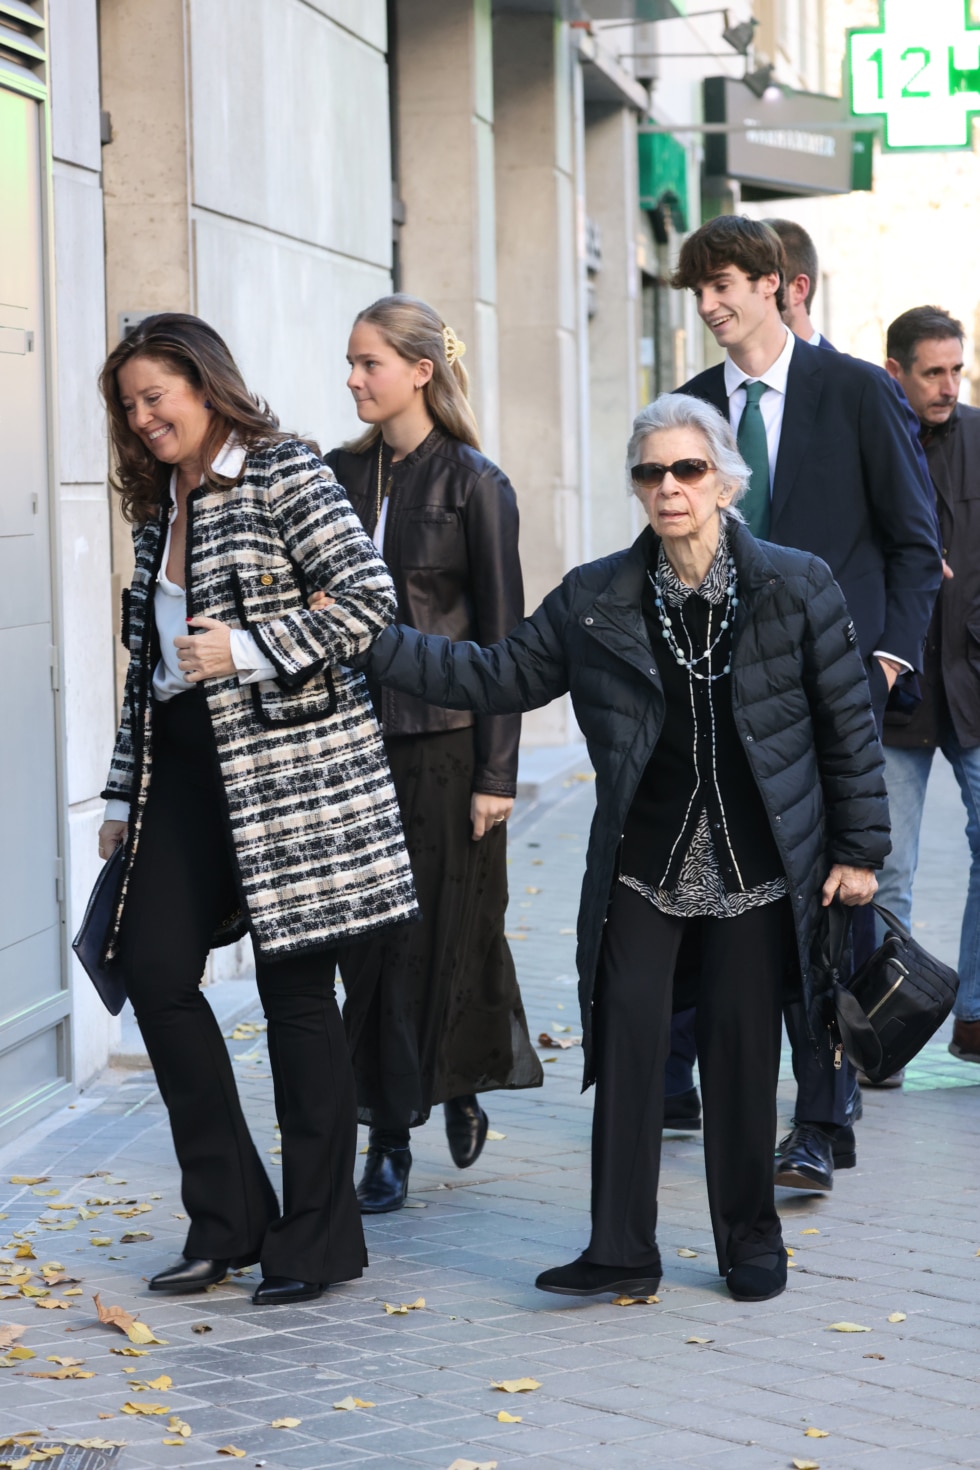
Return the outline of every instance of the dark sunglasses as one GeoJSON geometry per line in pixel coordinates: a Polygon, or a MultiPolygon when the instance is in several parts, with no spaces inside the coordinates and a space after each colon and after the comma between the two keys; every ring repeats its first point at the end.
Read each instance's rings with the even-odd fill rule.
{"type": "Polygon", "coordinates": [[[680,483],[686,485],[696,484],[707,472],[715,467],[703,459],[691,458],[682,458],[669,465],[651,462],[635,465],[631,470],[631,477],[636,484],[655,489],[661,486],[668,471],[680,483]]]}

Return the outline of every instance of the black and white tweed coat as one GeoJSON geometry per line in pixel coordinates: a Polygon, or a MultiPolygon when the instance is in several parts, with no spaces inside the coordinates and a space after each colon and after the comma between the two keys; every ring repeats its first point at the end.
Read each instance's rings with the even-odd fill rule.
{"type": "MultiPolygon", "coordinates": [[[[208,680],[204,685],[220,765],[238,881],[240,909],[222,924],[212,943],[231,943],[247,930],[265,959],[327,947],[417,915],[412,876],[386,757],[363,677],[343,666],[370,645],[395,614],[395,594],[388,571],[329,469],[300,441],[290,440],[248,451],[239,482],[217,490],[203,485],[189,496],[185,581],[189,616],[208,616],[251,633],[278,671],[277,679],[240,687],[237,677],[208,680]],[[305,599],[315,589],[337,599],[328,612],[310,612],[305,599]]],[[[152,673],[159,654],[153,611],[154,590],[166,539],[166,520],[159,516],[135,533],[136,566],[125,606],[123,637],[131,653],[123,709],[105,797],[131,801],[124,879],[108,952],[112,956],[152,776],[152,673]]]]}

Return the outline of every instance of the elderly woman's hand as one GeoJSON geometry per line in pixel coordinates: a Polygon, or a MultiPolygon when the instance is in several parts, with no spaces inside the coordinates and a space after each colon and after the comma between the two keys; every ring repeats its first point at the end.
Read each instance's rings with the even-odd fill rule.
{"type": "Polygon", "coordinates": [[[226,678],[235,675],[237,671],[232,657],[230,631],[228,626],[215,619],[206,617],[188,619],[188,626],[204,629],[203,633],[173,639],[178,652],[178,664],[188,682],[197,683],[209,678],[226,678]]]}
{"type": "Polygon", "coordinates": [[[107,820],[101,825],[98,835],[98,852],[101,859],[106,860],[110,857],[117,846],[126,840],[128,828],[128,822],[113,820],[107,820]]]}
{"type": "Polygon", "coordinates": [[[834,864],[822,889],[822,906],[829,906],[836,895],[845,906],[860,906],[871,902],[878,888],[876,876],[872,869],[834,864]]]}
{"type": "Polygon", "coordinates": [[[310,595],[307,600],[309,609],[315,611],[319,611],[326,610],[333,605],[336,600],[321,590],[310,595]]]}

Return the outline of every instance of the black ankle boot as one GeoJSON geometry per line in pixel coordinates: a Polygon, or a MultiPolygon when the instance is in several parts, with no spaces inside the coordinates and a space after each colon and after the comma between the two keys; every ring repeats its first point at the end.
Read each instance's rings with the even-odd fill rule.
{"type": "Polygon", "coordinates": [[[372,1130],[363,1175],[355,1191],[362,1213],[370,1214],[393,1212],[403,1207],[407,1195],[409,1174],[412,1161],[411,1150],[407,1147],[395,1148],[384,1146],[374,1141],[374,1130],[372,1130]]]}
{"type": "Polygon", "coordinates": [[[469,1168],[477,1159],[482,1151],[488,1130],[488,1117],[474,1095],[465,1095],[444,1102],[444,1109],[446,1133],[452,1159],[458,1169],[469,1168]]]}

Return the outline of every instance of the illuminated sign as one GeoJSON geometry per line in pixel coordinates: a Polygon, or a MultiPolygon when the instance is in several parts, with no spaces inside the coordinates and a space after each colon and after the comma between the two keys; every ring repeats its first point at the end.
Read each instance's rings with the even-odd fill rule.
{"type": "Polygon", "coordinates": [[[971,117],[980,110],[980,25],[971,23],[969,0],[879,0],[879,26],[874,29],[852,29],[847,36],[851,110],[855,116],[883,116],[885,125],[884,147],[888,149],[950,149],[971,147],[971,117]]]}

